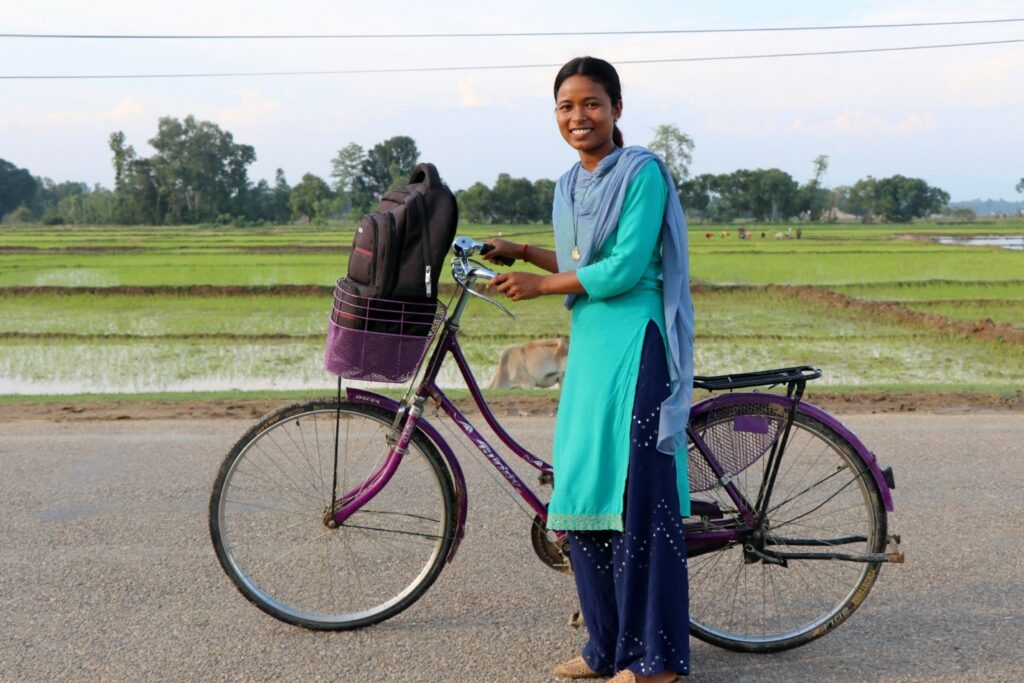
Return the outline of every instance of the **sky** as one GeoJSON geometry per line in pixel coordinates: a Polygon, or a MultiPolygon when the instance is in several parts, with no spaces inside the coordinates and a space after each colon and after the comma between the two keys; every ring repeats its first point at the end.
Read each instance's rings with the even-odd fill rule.
{"type": "MultiPolygon", "coordinates": [[[[659,124],[673,124],[695,140],[691,173],[725,173],[741,168],[781,168],[803,183],[811,176],[814,157],[829,155],[828,186],[850,184],[865,176],[919,176],[961,200],[976,198],[1020,199],[1014,188],[1024,174],[1024,43],[921,51],[687,63],[619,64],[625,109],[620,124],[628,144],[648,144],[659,124]]],[[[557,67],[525,69],[346,75],[90,80],[0,80],[0,157],[47,178],[113,185],[113,172],[107,138],[119,129],[144,157],[160,116],[193,116],[216,122],[258,153],[249,177],[272,179],[278,167],[294,185],[307,171],[328,178],[331,159],[350,141],[367,148],[394,135],[409,135],[454,190],[495,180],[500,172],[532,179],[557,177],[577,159],[556,131],[551,87],[557,67]]],[[[715,29],[1024,18],[1024,3],[980,0],[829,3],[796,0],[556,3],[525,0],[515,3],[301,1],[285,3],[262,0],[54,1],[8,3],[0,20],[0,33],[189,34],[432,33],[715,29]]],[[[1024,39],[1024,22],[987,25],[793,32],[594,36],[243,41],[33,40],[0,37],[0,75],[197,73],[562,63],[588,53],[612,61],[835,50],[1024,39]]]]}

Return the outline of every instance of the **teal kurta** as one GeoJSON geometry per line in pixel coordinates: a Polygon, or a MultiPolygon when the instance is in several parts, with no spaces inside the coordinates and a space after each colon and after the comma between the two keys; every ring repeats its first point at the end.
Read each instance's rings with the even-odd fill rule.
{"type": "MultiPolygon", "coordinates": [[[[567,363],[556,421],[553,450],[554,490],[548,513],[547,528],[569,530],[623,530],[623,498],[629,459],[632,412],[643,341],[648,321],[654,321],[665,338],[661,256],[661,228],[668,190],[656,161],[647,163],[628,186],[616,231],[608,238],[593,261],[575,272],[587,293],[578,298],[570,313],[572,322],[567,363]]],[[[685,447],[675,456],[681,513],[689,514],[689,493],[685,447]]],[[[581,168],[577,194],[585,199],[586,186],[594,180],[581,168]]],[[[652,419],[649,426],[652,442],[658,435],[657,419],[652,419]]]]}

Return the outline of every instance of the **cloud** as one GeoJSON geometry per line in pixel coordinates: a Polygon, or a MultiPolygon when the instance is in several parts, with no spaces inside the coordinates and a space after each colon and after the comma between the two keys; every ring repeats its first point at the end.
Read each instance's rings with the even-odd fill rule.
{"type": "Polygon", "coordinates": [[[947,90],[952,99],[973,108],[988,108],[996,106],[1004,106],[1012,102],[1020,102],[1024,97],[1024,93],[1020,86],[1020,74],[1024,72],[1024,55],[1018,51],[1007,51],[986,59],[955,63],[948,68],[946,78],[947,90]]]}
{"type": "Polygon", "coordinates": [[[44,125],[70,126],[81,125],[95,125],[113,123],[121,125],[141,118],[145,113],[145,105],[136,98],[130,96],[124,98],[112,107],[106,109],[89,111],[84,109],[51,111],[33,115],[25,119],[24,124],[33,126],[44,125]]]}
{"type": "Polygon", "coordinates": [[[758,136],[771,133],[777,133],[780,128],[779,124],[776,120],[758,121],[745,120],[740,122],[715,119],[707,122],[704,127],[706,130],[723,135],[732,136],[758,136]]]}
{"type": "Polygon", "coordinates": [[[462,107],[477,107],[486,106],[493,103],[489,99],[480,94],[477,89],[475,79],[471,78],[467,79],[460,79],[457,83],[459,94],[458,106],[462,107]]]}
{"type": "Polygon", "coordinates": [[[125,123],[142,117],[145,111],[145,106],[139,101],[132,97],[126,97],[111,109],[107,110],[102,118],[104,122],[109,121],[117,123],[125,123]]]}
{"type": "Polygon", "coordinates": [[[282,107],[281,102],[265,97],[261,90],[243,90],[235,93],[241,100],[238,105],[221,109],[216,116],[218,123],[226,127],[264,123],[275,120],[282,107]]]}
{"type": "Polygon", "coordinates": [[[844,136],[871,135],[909,135],[932,132],[940,127],[932,113],[910,113],[900,120],[894,121],[877,114],[872,114],[859,109],[845,111],[829,120],[807,123],[799,119],[790,124],[789,128],[793,133],[816,134],[836,134],[844,136]]]}

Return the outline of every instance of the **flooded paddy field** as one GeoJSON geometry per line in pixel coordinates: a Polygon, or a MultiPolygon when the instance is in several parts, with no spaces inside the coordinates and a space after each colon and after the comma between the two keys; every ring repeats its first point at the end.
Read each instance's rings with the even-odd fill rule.
{"type": "MultiPolygon", "coordinates": [[[[0,233],[0,394],[7,395],[295,390],[329,391],[334,381],[322,368],[323,344],[334,279],[344,274],[351,226],[326,228],[224,229],[175,228],[17,229],[0,233]]],[[[805,363],[823,367],[822,387],[900,391],[908,387],[1012,392],[1024,384],[1024,252],[992,247],[905,238],[907,226],[804,226],[801,239],[775,239],[769,229],[765,239],[739,240],[732,228],[696,226],[689,233],[697,332],[695,355],[698,374],[718,374],[805,363]]],[[[460,336],[482,384],[489,383],[502,348],[532,339],[569,335],[569,316],[557,296],[513,304],[515,322],[484,302],[473,301],[460,336]]],[[[510,239],[549,246],[550,234],[545,226],[467,226],[460,232],[480,238],[501,232],[510,239]]],[[[442,382],[452,388],[462,384],[449,367],[442,382]]],[[[991,236],[991,225],[975,229],[991,236]]]]}

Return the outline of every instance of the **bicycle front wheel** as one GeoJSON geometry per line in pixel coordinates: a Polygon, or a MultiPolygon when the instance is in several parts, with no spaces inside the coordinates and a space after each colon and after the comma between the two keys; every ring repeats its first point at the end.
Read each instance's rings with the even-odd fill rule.
{"type": "Polygon", "coordinates": [[[386,459],[390,449],[386,441],[395,413],[360,404],[324,400],[285,407],[266,417],[239,440],[226,457],[214,485],[209,508],[211,537],[219,562],[243,595],[264,611],[288,623],[315,629],[344,630],[376,624],[406,609],[422,595],[442,570],[455,530],[455,495],[449,472],[433,444],[417,431],[392,480],[371,500],[336,529],[326,525],[333,505],[331,489],[336,473],[338,497],[365,484],[386,459]],[[339,442],[335,470],[335,434],[339,442]]]}
{"type": "MultiPolygon", "coordinates": [[[[738,508],[692,443],[690,449],[691,490],[695,516],[684,520],[690,525],[738,529],[742,539],[689,558],[691,632],[697,637],[719,647],[746,652],[774,652],[800,646],[838,627],[861,603],[876,579],[880,562],[840,560],[836,555],[861,558],[883,552],[886,541],[886,512],[875,480],[851,443],[814,417],[798,410],[773,488],[764,524],[751,526],[742,522],[738,508]],[[783,562],[765,556],[789,555],[783,562]]],[[[767,476],[768,452],[784,427],[790,404],[768,396],[751,395],[722,402],[722,406],[695,415],[690,424],[730,475],[743,498],[753,507],[767,476]]]]}

